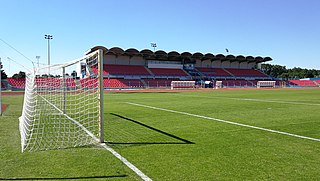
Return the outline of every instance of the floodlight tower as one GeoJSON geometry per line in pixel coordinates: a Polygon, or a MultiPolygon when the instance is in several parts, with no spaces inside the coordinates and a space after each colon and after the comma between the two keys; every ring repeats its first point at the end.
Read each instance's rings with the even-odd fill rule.
{"type": "Polygon", "coordinates": [[[39,69],[39,62],[40,56],[36,56],[38,67],[39,69]]]}
{"type": "MultiPolygon", "coordinates": [[[[50,66],[50,40],[54,39],[53,38],[53,36],[48,34],[46,34],[45,36],[45,40],[46,38],[48,41],[48,66],[50,66]]],[[[48,76],[50,76],[50,68],[48,68],[48,76]]]]}
{"type": "Polygon", "coordinates": [[[156,49],[157,45],[156,43],[151,43],[151,47],[153,47],[155,53],[155,47],[156,49]]]}

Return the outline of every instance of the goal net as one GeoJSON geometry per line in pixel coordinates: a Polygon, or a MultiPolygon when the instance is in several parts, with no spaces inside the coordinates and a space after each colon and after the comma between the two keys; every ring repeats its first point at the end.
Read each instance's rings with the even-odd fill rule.
{"type": "Polygon", "coordinates": [[[27,73],[23,108],[21,117],[19,119],[19,126],[21,138],[22,151],[32,151],[67,148],[89,145],[104,141],[103,128],[103,76],[102,72],[103,64],[103,55],[102,50],[98,50],[89,54],[84,57],[65,64],[61,64],[35,69],[31,72],[27,73]]]}

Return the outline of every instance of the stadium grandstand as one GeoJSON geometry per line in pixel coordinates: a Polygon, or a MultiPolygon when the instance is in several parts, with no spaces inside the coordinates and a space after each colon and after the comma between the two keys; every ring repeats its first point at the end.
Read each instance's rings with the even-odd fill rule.
{"type": "MultiPolygon", "coordinates": [[[[221,82],[223,87],[257,87],[257,81],[275,81],[275,87],[320,87],[320,80],[293,80],[285,81],[277,80],[261,71],[261,64],[273,60],[270,57],[234,55],[228,55],[207,53],[205,54],[198,52],[194,53],[188,52],[184,52],[180,53],[175,51],[166,52],[162,50],[154,51],[146,49],[140,51],[134,48],[130,48],[125,50],[119,47],[113,47],[109,49],[102,46],[95,46],[84,53],[88,54],[102,48],[104,55],[103,54],[104,61],[103,69],[104,79],[104,89],[131,89],[154,88],[170,88],[171,82],[175,81],[192,80],[196,81],[196,87],[205,87],[204,82],[210,81],[213,87],[217,81],[221,82]]],[[[25,79],[20,79],[8,78],[3,84],[2,88],[13,90],[23,90],[25,85],[25,79]]],[[[81,74],[81,69],[76,70],[78,77],[71,77],[67,78],[67,87],[71,89],[77,86],[86,87],[88,81],[82,79],[81,74]]],[[[43,86],[56,87],[60,86],[59,78],[52,78],[52,80],[43,86]]],[[[90,71],[97,73],[97,67],[90,68],[86,67],[86,71],[90,73],[90,71]]]]}
{"type": "Polygon", "coordinates": [[[268,57],[239,56],[219,54],[215,55],[211,53],[204,54],[199,52],[194,53],[186,52],[181,53],[174,51],[166,52],[162,50],[154,51],[146,49],[140,51],[136,49],[132,48],[125,50],[118,47],[108,48],[101,46],[97,46],[87,50],[86,55],[98,49],[104,49],[104,78],[108,80],[110,83],[105,83],[105,88],[151,88],[155,87],[162,88],[166,88],[170,87],[171,81],[184,80],[195,80],[200,87],[201,82],[208,81],[223,81],[223,86],[246,87],[255,87],[258,80],[272,80],[272,77],[269,76],[260,71],[260,64],[272,60],[272,58],[268,57]],[[116,80],[122,82],[115,84],[111,83],[116,80]]]}

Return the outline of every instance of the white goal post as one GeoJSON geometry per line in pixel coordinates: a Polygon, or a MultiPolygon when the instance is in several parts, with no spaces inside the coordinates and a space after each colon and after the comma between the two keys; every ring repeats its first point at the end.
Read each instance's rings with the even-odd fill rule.
{"type": "Polygon", "coordinates": [[[172,81],[171,83],[171,87],[172,91],[174,89],[194,89],[195,87],[195,81],[172,81]]]}
{"type": "Polygon", "coordinates": [[[277,81],[258,81],[257,84],[257,88],[275,88],[276,82],[277,81]]]}
{"type": "Polygon", "coordinates": [[[223,82],[221,81],[216,81],[216,83],[215,88],[218,89],[223,88],[223,82]]]}
{"type": "Polygon", "coordinates": [[[104,118],[103,113],[103,50],[98,50],[81,58],[68,63],[49,66],[35,69],[31,72],[27,73],[26,78],[26,83],[24,100],[22,114],[19,120],[19,125],[21,140],[22,152],[27,151],[33,151],[55,149],[83,146],[104,142],[104,127],[103,122],[104,118]],[[76,79],[77,75],[77,70],[83,74],[80,79],[76,79]]]}

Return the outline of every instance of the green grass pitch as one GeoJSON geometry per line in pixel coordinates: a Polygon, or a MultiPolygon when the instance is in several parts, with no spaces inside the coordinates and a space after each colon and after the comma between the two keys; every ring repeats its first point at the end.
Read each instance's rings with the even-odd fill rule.
{"type": "MultiPolygon", "coordinates": [[[[109,145],[153,180],[320,180],[320,140],[320,104],[320,89],[291,89],[271,90],[245,90],[227,91],[221,90],[189,92],[145,93],[105,93],[105,139],[109,145]],[[317,139],[312,140],[221,122],[207,118],[212,118],[303,136],[317,139]]],[[[86,147],[25,153],[21,153],[20,138],[18,127],[18,118],[21,114],[23,96],[3,96],[3,104],[10,104],[6,111],[0,119],[0,180],[37,180],[60,180],[64,179],[77,180],[141,180],[138,176],[110,153],[101,147],[86,147]]]]}

